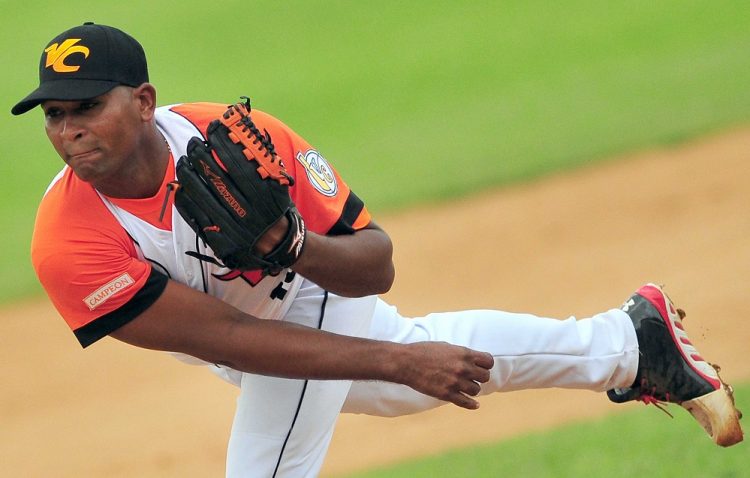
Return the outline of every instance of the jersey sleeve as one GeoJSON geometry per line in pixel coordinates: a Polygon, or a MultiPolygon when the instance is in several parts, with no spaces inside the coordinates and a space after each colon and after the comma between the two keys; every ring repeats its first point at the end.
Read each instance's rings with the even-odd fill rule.
{"type": "Polygon", "coordinates": [[[132,320],[154,303],[166,286],[167,278],[138,257],[135,244],[111,214],[91,186],[77,179],[67,168],[64,173],[48,190],[39,207],[32,240],[31,255],[33,266],[42,285],[54,306],[74,333],[84,348],[132,320]]]}
{"type": "MultiPolygon", "coordinates": [[[[371,220],[370,214],[363,202],[348,186],[338,173],[317,149],[313,148],[307,141],[278,119],[260,110],[253,109],[250,116],[260,131],[266,131],[270,134],[277,153],[282,158],[289,173],[295,180],[295,184],[290,187],[290,195],[305,221],[308,229],[316,233],[330,235],[350,234],[367,226],[371,220]]],[[[228,106],[214,103],[191,103],[173,106],[171,110],[192,122],[205,136],[207,127],[211,120],[218,118],[228,106]]]]}
{"type": "Polygon", "coordinates": [[[289,172],[295,179],[295,184],[289,189],[292,198],[310,230],[317,233],[331,235],[350,234],[367,226],[371,220],[371,216],[363,202],[349,187],[338,173],[317,149],[313,147],[304,139],[276,118],[259,111],[252,118],[270,133],[277,152],[284,161],[289,172]]]}

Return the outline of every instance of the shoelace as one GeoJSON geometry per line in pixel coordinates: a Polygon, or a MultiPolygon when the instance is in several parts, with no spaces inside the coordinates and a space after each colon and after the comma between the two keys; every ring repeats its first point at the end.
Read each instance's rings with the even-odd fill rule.
{"type": "Polygon", "coordinates": [[[639,396],[635,399],[642,402],[646,405],[653,405],[665,413],[671,418],[674,418],[672,414],[666,409],[666,407],[670,399],[670,392],[665,392],[663,400],[656,398],[657,391],[655,386],[649,386],[647,377],[642,377],[640,385],[639,396]]]}
{"type": "Polygon", "coordinates": [[[665,413],[671,418],[674,418],[672,414],[666,409],[667,402],[659,400],[652,395],[647,394],[643,394],[636,399],[642,402],[646,405],[653,405],[665,413]]]}

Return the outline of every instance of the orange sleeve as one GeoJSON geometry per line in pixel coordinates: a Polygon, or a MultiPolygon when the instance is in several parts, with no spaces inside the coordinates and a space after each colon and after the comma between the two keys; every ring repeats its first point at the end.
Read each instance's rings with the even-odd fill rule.
{"type": "Polygon", "coordinates": [[[312,147],[309,143],[287,126],[277,119],[260,111],[256,111],[253,119],[262,131],[264,127],[271,135],[278,154],[284,161],[288,170],[295,179],[295,184],[289,189],[292,198],[310,230],[317,233],[333,235],[349,234],[370,224],[371,217],[363,202],[353,193],[343,179],[318,150],[312,147]]]}
{"type": "MultiPolygon", "coordinates": [[[[39,279],[53,304],[84,346],[107,334],[123,323],[136,317],[132,312],[126,318],[116,312],[126,309],[125,304],[133,305],[134,299],[153,276],[150,264],[138,259],[134,243],[103,203],[91,186],[77,179],[67,167],[61,177],[50,187],[40,205],[37,215],[31,247],[32,263],[39,279]],[[103,317],[110,317],[109,324],[93,324],[103,317]],[[82,341],[82,334],[88,337],[82,341]],[[92,337],[92,329],[97,330],[92,337]]],[[[142,304],[137,310],[145,310],[142,304]]]]}
{"type": "MultiPolygon", "coordinates": [[[[250,116],[260,131],[266,130],[270,134],[278,156],[282,158],[290,175],[295,179],[295,183],[290,189],[290,195],[311,231],[321,234],[335,235],[352,233],[367,226],[371,222],[371,217],[363,202],[354,194],[336,171],[320,153],[289,127],[274,117],[259,110],[253,109],[250,116]]],[[[171,107],[172,111],[181,115],[193,123],[205,136],[207,127],[211,120],[218,118],[228,106],[214,103],[191,103],[171,107]]]]}

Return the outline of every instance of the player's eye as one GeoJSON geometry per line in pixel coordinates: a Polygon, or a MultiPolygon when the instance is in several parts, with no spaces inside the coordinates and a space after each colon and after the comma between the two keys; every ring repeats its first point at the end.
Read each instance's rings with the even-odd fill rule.
{"type": "Polygon", "coordinates": [[[80,103],[77,109],[79,111],[83,112],[88,111],[96,107],[99,103],[100,102],[94,101],[85,101],[80,103]]]}
{"type": "Polygon", "coordinates": [[[56,108],[50,108],[44,111],[44,113],[47,120],[51,120],[59,117],[62,113],[60,109],[56,108]]]}

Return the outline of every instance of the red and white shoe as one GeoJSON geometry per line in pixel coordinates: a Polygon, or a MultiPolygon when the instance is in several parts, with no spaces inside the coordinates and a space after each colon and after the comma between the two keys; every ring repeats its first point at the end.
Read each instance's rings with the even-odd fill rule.
{"type": "Polygon", "coordinates": [[[685,314],[681,309],[677,309],[661,288],[654,284],[646,284],[630,297],[621,308],[630,316],[637,334],[640,357],[636,380],[629,388],[608,390],[607,394],[610,400],[618,403],[635,400],[659,406],[663,402],[675,403],[687,409],[719,446],[730,446],[743,440],[743,433],[739,421],[741,414],[735,407],[732,387],[721,380],[718,367],[704,360],[689,339],[682,323],[685,314]]]}

